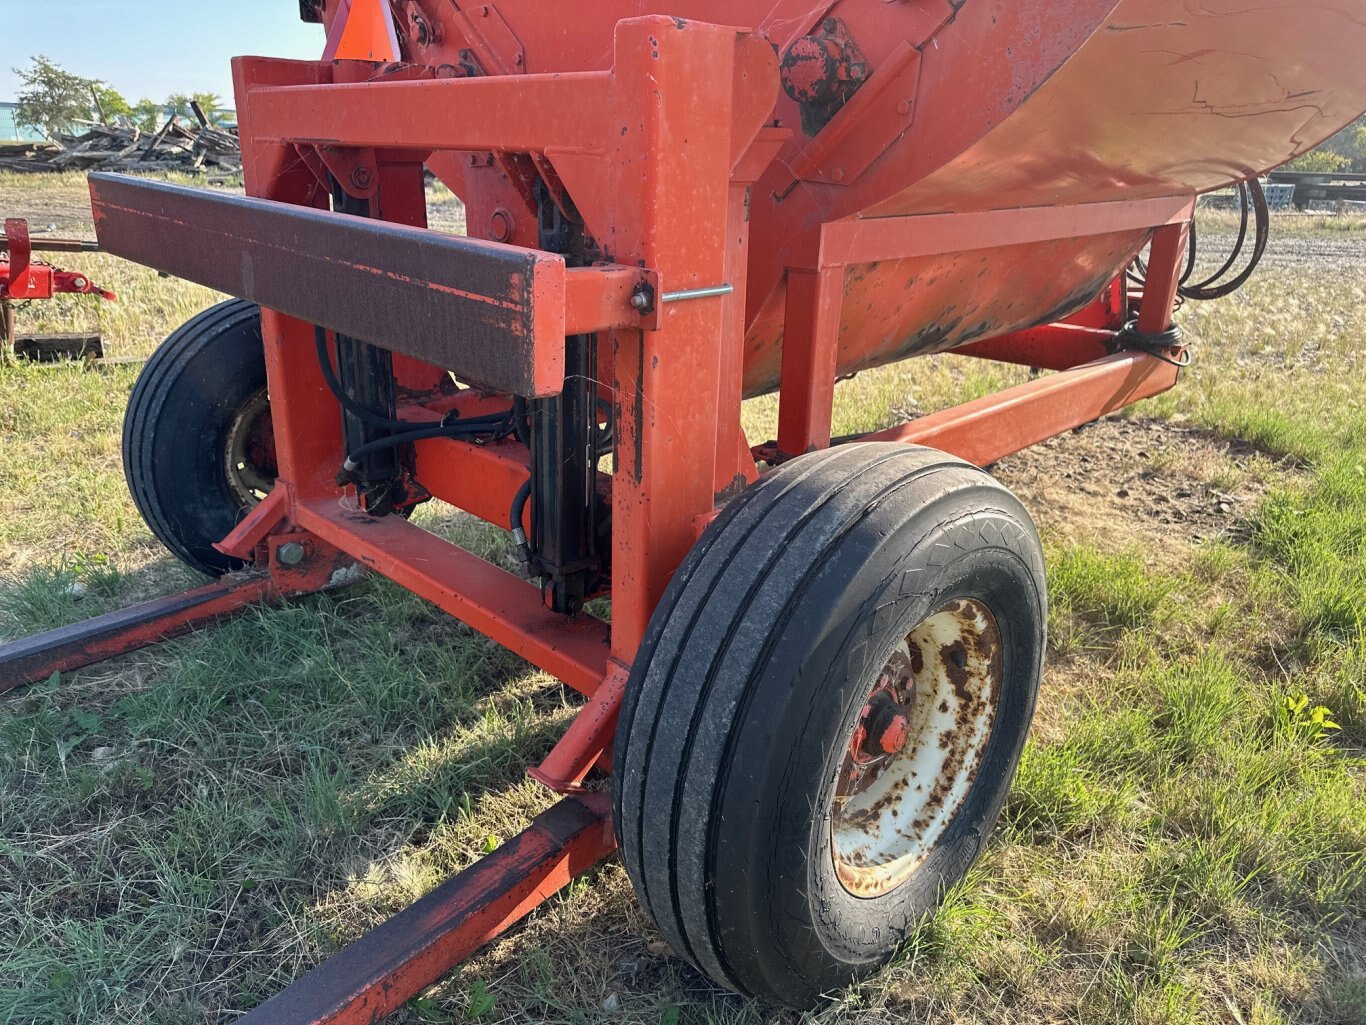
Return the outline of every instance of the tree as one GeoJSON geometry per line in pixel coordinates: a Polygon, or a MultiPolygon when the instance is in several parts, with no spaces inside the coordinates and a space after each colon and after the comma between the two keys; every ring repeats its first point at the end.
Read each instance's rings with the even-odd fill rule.
{"type": "Polygon", "coordinates": [[[174,93],[167,97],[164,105],[172,114],[181,118],[193,120],[194,116],[191,104],[192,97],[188,94],[174,93]]]}
{"type": "Polygon", "coordinates": [[[95,81],[91,83],[91,88],[97,109],[97,114],[107,123],[113,123],[121,117],[132,118],[133,110],[126,98],[115,89],[102,81],[95,81]]]}
{"type": "Polygon", "coordinates": [[[219,122],[221,114],[226,110],[221,99],[217,94],[209,92],[196,92],[192,97],[198,104],[211,125],[216,126],[219,122]]]}
{"type": "Polygon", "coordinates": [[[142,98],[133,106],[130,117],[134,124],[143,131],[149,133],[157,131],[161,126],[163,115],[163,105],[146,98],[142,98]]]}
{"type": "Polygon", "coordinates": [[[1329,173],[1340,172],[1351,165],[1351,160],[1347,157],[1323,148],[1307,152],[1286,165],[1286,170],[1313,173],[1329,173]]]}
{"type": "Polygon", "coordinates": [[[1361,122],[1350,130],[1353,155],[1353,171],[1360,173],[1366,173],[1366,122],[1361,122]]]}
{"type": "Polygon", "coordinates": [[[24,85],[19,94],[15,120],[17,124],[39,130],[49,137],[74,129],[79,121],[90,120],[92,113],[92,81],[70,73],[42,55],[32,57],[31,66],[27,69],[13,68],[24,85]]]}

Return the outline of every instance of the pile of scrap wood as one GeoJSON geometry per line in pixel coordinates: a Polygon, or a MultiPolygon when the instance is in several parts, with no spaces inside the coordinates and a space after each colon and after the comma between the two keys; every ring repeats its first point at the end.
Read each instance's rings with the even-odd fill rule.
{"type": "Polygon", "coordinates": [[[237,136],[208,125],[187,125],[172,117],[161,129],[153,133],[145,132],[132,125],[91,124],[84,132],[74,135],[58,135],[54,142],[28,143],[0,150],[0,170],[31,172],[74,170],[160,171],[171,170],[225,177],[240,172],[242,160],[237,136]]]}

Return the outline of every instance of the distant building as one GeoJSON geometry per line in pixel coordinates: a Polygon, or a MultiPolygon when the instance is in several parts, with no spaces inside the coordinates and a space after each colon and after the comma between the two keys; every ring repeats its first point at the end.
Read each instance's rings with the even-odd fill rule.
{"type": "Polygon", "coordinates": [[[18,108],[18,104],[14,102],[0,102],[0,142],[19,142],[40,141],[45,138],[42,133],[26,126],[22,127],[16,123],[15,118],[18,108]]]}

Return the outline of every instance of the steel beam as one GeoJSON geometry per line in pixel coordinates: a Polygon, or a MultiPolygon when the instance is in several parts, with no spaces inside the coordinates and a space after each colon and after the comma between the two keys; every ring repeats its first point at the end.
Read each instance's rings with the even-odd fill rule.
{"type": "Polygon", "coordinates": [[[536,586],[398,517],[375,518],[340,508],[336,500],[300,503],[293,512],[299,526],[436,605],[581,692],[590,695],[600,686],[607,668],[609,625],[585,613],[571,618],[554,613],[543,606],[540,591],[536,586]]]}
{"type": "Polygon", "coordinates": [[[1145,352],[1121,353],[1009,389],[886,430],[863,436],[856,441],[893,441],[937,448],[982,467],[1002,458],[1136,402],[1164,392],[1176,384],[1180,371],[1173,363],[1145,352]]]}
{"type": "Polygon", "coordinates": [[[629,303],[636,285],[658,280],[643,270],[611,266],[567,270],[563,256],[270,200],[229,195],[98,172],[89,177],[97,235],[105,251],[456,372],[462,378],[494,390],[528,396],[556,395],[563,385],[565,334],[646,325],[629,303]]]}
{"type": "Polygon", "coordinates": [[[615,849],[610,817],[610,798],[605,792],[565,798],[534,819],[529,828],[306,974],[295,983],[238,1020],[239,1025],[373,1025],[451,970],[454,966],[615,849]]]}
{"type": "Polygon", "coordinates": [[[169,639],[241,612],[248,606],[272,600],[279,594],[268,576],[254,575],[243,577],[227,577],[206,586],[160,598],[0,646],[0,692],[50,676],[54,672],[72,670],[169,639]]]}

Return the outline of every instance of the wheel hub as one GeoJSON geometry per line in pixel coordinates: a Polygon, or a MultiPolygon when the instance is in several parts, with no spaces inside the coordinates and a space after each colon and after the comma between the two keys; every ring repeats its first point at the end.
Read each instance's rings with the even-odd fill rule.
{"type": "MultiPolygon", "coordinates": [[[[849,757],[855,765],[865,765],[902,750],[909,732],[908,712],[890,684],[890,677],[884,675],[882,682],[864,707],[849,746],[849,757]]],[[[913,680],[905,685],[906,697],[912,696],[913,680]]]]}
{"type": "Polygon", "coordinates": [[[912,629],[877,675],[848,742],[833,801],[831,820],[831,851],[838,877],[846,890],[858,897],[879,897],[905,882],[940,841],[968,796],[984,755],[999,699],[1002,671],[1000,630],[987,607],[969,599],[947,603],[912,629]]]}
{"type": "Polygon", "coordinates": [[[278,474],[273,433],[273,424],[267,391],[263,388],[244,403],[235,416],[226,436],[226,467],[229,485],[245,509],[252,507],[269,493],[278,474]]]}

